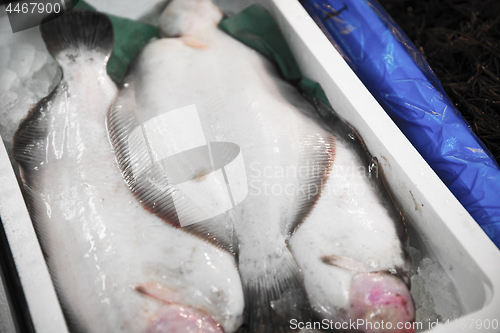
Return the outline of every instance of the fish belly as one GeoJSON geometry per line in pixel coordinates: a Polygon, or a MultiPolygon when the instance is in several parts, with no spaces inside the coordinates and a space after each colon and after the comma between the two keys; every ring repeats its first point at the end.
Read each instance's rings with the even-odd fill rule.
{"type": "Polygon", "coordinates": [[[308,318],[308,306],[304,292],[301,273],[287,248],[286,241],[316,199],[333,157],[334,139],[312,116],[314,110],[293,87],[281,79],[271,63],[254,51],[217,30],[214,25],[199,38],[204,46],[199,47],[183,37],[159,39],[149,44],[138,57],[108,117],[112,141],[118,153],[121,168],[132,190],[147,208],[173,225],[202,237],[236,255],[244,289],[250,331],[273,332],[288,331],[290,318],[308,318]]]}
{"type": "MultiPolygon", "coordinates": [[[[401,222],[395,213],[392,202],[384,202],[376,185],[379,174],[367,172],[368,165],[364,165],[356,152],[341,138],[337,137],[335,157],[328,180],[325,185],[318,200],[304,222],[290,240],[290,248],[303,273],[308,296],[315,314],[322,319],[328,319],[338,323],[335,327],[351,329],[350,323],[355,322],[359,330],[365,332],[386,332],[386,330],[370,330],[377,321],[379,329],[381,320],[388,322],[395,328],[398,322],[405,323],[414,319],[412,300],[406,285],[397,275],[402,274],[408,276],[404,247],[398,234],[398,226],[401,222]]],[[[403,330],[396,330],[393,332],[406,332],[403,330]]]]}
{"type": "MultiPolygon", "coordinates": [[[[21,125],[15,137],[14,155],[22,167],[22,176],[28,196],[29,209],[59,297],[71,331],[79,332],[184,332],[190,328],[199,332],[234,332],[242,323],[243,299],[240,279],[232,256],[201,239],[174,228],[144,209],[134,197],[123,180],[110,144],[105,122],[107,112],[117,93],[116,86],[106,74],[104,55],[83,49],[75,49],[57,54],[58,61],[63,67],[64,77],[53,93],[40,102],[21,125]]],[[[77,21],[81,14],[76,12],[67,19],[77,21]]]]}

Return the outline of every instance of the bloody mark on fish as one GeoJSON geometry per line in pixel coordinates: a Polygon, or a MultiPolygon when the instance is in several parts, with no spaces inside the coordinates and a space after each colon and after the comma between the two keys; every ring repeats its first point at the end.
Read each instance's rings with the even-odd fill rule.
{"type": "Polygon", "coordinates": [[[324,263],[328,265],[333,266],[344,269],[354,272],[364,272],[369,271],[369,268],[363,263],[351,258],[342,256],[334,255],[325,255],[319,258],[324,263]]]}
{"type": "Polygon", "coordinates": [[[195,182],[200,182],[204,181],[207,177],[208,173],[205,169],[201,169],[197,171],[194,176],[193,179],[195,182]]]}
{"type": "Polygon", "coordinates": [[[338,257],[335,255],[325,255],[320,258],[320,259],[324,264],[335,266],[335,262],[337,261],[338,257]]]}
{"type": "MultiPolygon", "coordinates": [[[[168,224],[175,228],[181,228],[181,227],[176,214],[173,215],[175,216],[166,216],[163,214],[158,214],[157,210],[155,209],[156,204],[152,205],[151,207],[146,205],[141,201],[143,200],[138,200],[141,205],[148,213],[157,215],[159,217],[168,224]]],[[[140,196],[134,193],[138,198],[140,196]]]]}
{"type": "Polygon", "coordinates": [[[199,39],[195,37],[191,36],[183,36],[181,37],[180,37],[182,41],[185,45],[195,49],[208,49],[209,47],[210,46],[199,39]]]}

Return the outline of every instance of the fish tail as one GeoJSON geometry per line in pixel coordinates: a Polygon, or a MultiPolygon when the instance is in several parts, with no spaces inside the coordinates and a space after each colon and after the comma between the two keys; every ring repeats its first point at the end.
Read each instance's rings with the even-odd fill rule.
{"type": "Polygon", "coordinates": [[[250,333],[277,333],[292,332],[293,319],[299,322],[308,322],[312,320],[311,311],[304,285],[301,272],[288,249],[285,249],[280,257],[270,258],[264,262],[254,261],[254,265],[248,261],[241,252],[239,257],[240,267],[239,267],[245,294],[245,310],[250,333]]]}
{"type": "Polygon", "coordinates": [[[54,59],[63,67],[67,63],[92,60],[102,60],[105,66],[113,49],[113,28],[110,20],[106,15],[91,11],[77,10],[72,10],[64,15],[46,22],[40,25],[40,29],[41,35],[46,45],[47,49],[54,59]],[[97,56],[102,56],[101,59],[93,59],[97,56]]]}

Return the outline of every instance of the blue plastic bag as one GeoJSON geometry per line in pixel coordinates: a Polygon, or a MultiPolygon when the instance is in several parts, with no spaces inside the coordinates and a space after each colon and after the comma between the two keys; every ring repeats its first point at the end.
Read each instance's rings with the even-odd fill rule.
{"type": "Polygon", "coordinates": [[[472,131],[468,124],[447,96],[439,81],[421,54],[376,0],[303,0],[303,5],[317,23],[334,42],[348,63],[369,90],[441,179],[500,249],[500,169],[489,151],[472,131]]]}

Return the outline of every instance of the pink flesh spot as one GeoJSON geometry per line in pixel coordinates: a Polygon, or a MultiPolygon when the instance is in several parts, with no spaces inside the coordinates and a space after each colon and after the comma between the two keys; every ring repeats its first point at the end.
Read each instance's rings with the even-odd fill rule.
{"type": "Polygon", "coordinates": [[[377,285],[370,293],[368,296],[368,301],[375,306],[394,305],[402,307],[405,307],[407,300],[399,294],[394,295],[394,294],[384,289],[377,285]]]}
{"type": "Polygon", "coordinates": [[[352,320],[363,319],[365,323],[363,332],[372,333],[383,333],[387,332],[402,333],[414,333],[415,330],[411,324],[413,322],[415,313],[412,299],[408,289],[401,279],[387,273],[379,272],[374,273],[359,273],[354,276],[351,286],[351,298],[350,296],[351,305],[350,311],[352,320]],[[382,321],[386,324],[381,326],[382,321]]]}
{"type": "Polygon", "coordinates": [[[148,327],[146,333],[222,333],[224,332],[221,326],[210,316],[194,308],[177,304],[167,304],[161,308],[158,312],[152,319],[152,321],[148,327]]]}
{"type": "Polygon", "coordinates": [[[157,283],[144,283],[133,286],[135,290],[143,295],[151,297],[163,303],[164,304],[155,315],[150,318],[150,323],[146,332],[147,333],[222,333],[224,332],[220,324],[210,315],[204,311],[187,305],[179,304],[180,298],[178,293],[157,283]]]}

